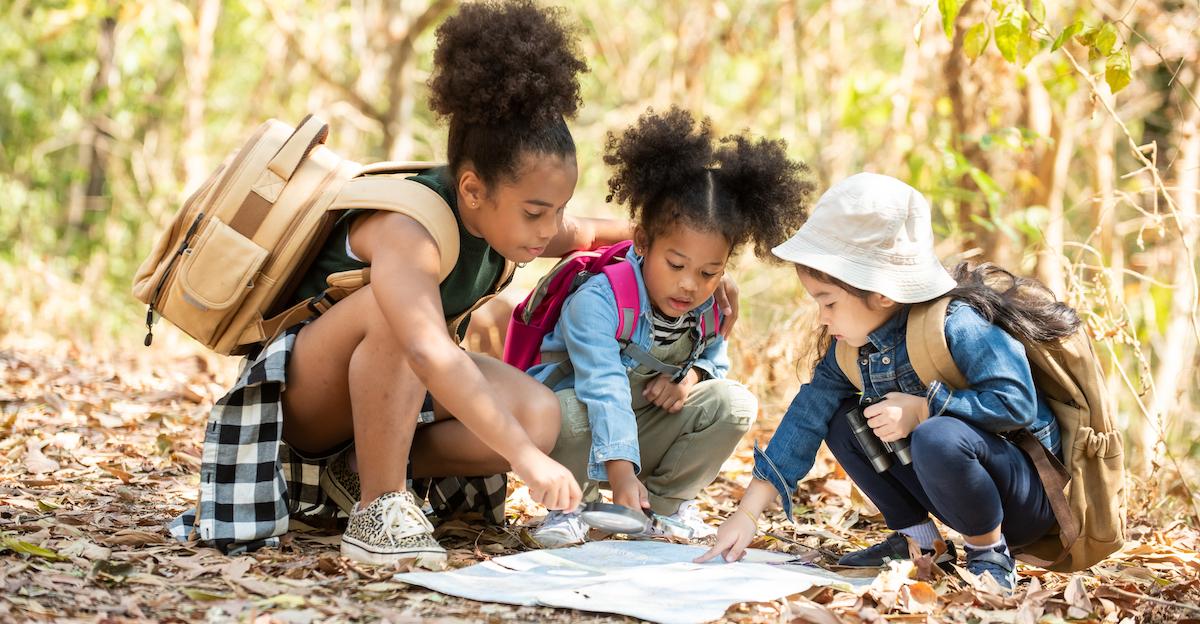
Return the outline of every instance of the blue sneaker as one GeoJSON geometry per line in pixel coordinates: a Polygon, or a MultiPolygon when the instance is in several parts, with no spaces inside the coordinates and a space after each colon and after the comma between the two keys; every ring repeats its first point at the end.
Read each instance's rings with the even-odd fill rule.
{"type": "Polygon", "coordinates": [[[1016,583],[1015,569],[1016,565],[1013,557],[1005,553],[1006,548],[1002,546],[992,549],[980,549],[966,548],[966,568],[972,573],[978,576],[989,573],[995,581],[1004,589],[1011,591],[1016,583]]]}
{"type": "MultiPolygon", "coordinates": [[[[904,535],[897,531],[888,535],[886,539],[879,543],[860,550],[847,553],[839,559],[838,565],[848,567],[864,567],[868,568],[881,567],[893,560],[897,561],[910,559],[908,540],[904,535]]],[[[957,551],[953,542],[946,541],[947,551],[937,558],[934,563],[945,570],[949,570],[952,563],[957,560],[957,551]]],[[[921,549],[922,554],[933,555],[934,551],[930,549],[921,549]]]]}

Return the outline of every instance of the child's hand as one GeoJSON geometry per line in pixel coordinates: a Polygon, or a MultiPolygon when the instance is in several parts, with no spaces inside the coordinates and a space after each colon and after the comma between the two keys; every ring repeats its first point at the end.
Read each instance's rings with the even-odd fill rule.
{"type": "Polygon", "coordinates": [[[728,339],[738,318],[740,305],[739,298],[739,289],[735,280],[730,273],[724,273],[721,282],[715,292],[715,302],[723,316],[721,322],[720,333],[722,337],[728,339]]]}
{"type": "Polygon", "coordinates": [[[718,531],[715,543],[709,550],[694,560],[695,563],[703,563],[719,555],[723,555],[725,562],[734,562],[739,560],[744,556],[746,548],[753,539],[757,531],[755,524],[751,517],[746,513],[737,510],[723,522],[718,531]]]}
{"type": "Polygon", "coordinates": [[[540,451],[528,455],[512,465],[513,470],[527,485],[531,496],[535,501],[552,510],[572,510],[579,506],[582,496],[580,487],[569,470],[540,451]]]}
{"type": "Polygon", "coordinates": [[[677,384],[672,383],[670,379],[663,375],[659,375],[649,382],[643,391],[644,398],[653,404],[671,413],[676,413],[681,410],[692,388],[699,380],[699,375],[694,368],[689,370],[684,379],[677,384]]]}
{"type": "Polygon", "coordinates": [[[609,460],[606,465],[614,503],[638,510],[650,507],[647,489],[634,473],[632,463],[625,460],[609,460]]]}
{"type": "Polygon", "coordinates": [[[880,401],[864,408],[863,413],[877,437],[884,442],[890,442],[902,439],[908,436],[916,426],[928,418],[928,403],[924,397],[891,391],[880,401]]]}

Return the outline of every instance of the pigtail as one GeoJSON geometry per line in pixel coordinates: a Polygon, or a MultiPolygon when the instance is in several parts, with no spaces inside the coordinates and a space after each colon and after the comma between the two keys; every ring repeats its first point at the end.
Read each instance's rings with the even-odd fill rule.
{"type": "Polygon", "coordinates": [[[762,259],[775,259],[769,251],[800,227],[807,217],[811,195],[816,187],[809,179],[810,169],[806,164],[788,158],[784,140],[753,139],[745,135],[731,135],[722,139],[716,157],[719,167],[715,172],[721,191],[727,194],[731,200],[729,207],[743,226],[738,241],[753,241],[756,256],[762,259]]]}
{"type": "Polygon", "coordinates": [[[650,230],[655,230],[654,224],[673,217],[663,212],[677,209],[680,199],[707,192],[700,185],[713,158],[711,122],[707,117],[698,122],[689,112],[673,106],[668,112],[660,114],[651,109],[644,113],[635,124],[619,135],[608,133],[604,162],[615,170],[609,183],[608,200],[627,204],[632,218],[650,230]]]}

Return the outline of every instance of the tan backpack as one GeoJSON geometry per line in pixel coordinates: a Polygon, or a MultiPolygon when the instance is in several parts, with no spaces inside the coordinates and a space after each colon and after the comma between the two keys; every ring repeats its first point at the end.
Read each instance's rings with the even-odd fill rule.
{"type": "MultiPolygon", "coordinates": [[[[338,300],[369,282],[369,269],[338,273],[328,277],[329,289],[311,300],[297,303],[288,300],[343,211],[358,208],[402,212],[427,228],[437,245],[441,262],[439,279],[445,279],[455,266],[459,253],[458,225],[452,210],[435,191],[406,177],[435,166],[429,163],[379,163],[365,167],[337,155],[324,146],[329,126],[310,114],[295,129],[272,118],[261,126],[185,203],[137,271],[132,294],[148,306],[146,346],[152,341],[152,324],[156,312],[217,353],[238,355],[250,352],[294,324],[324,311],[338,300]]],[[[498,281],[496,291],[506,283],[515,265],[508,263],[503,277],[498,281]]],[[[447,322],[454,329],[468,312],[447,322]]]]}
{"type": "MultiPolygon", "coordinates": [[[[1044,343],[1021,341],[1028,353],[1035,385],[1049,405],[1060,426],[1065,466],[1028,431],[1023,429],[1006,436],[1031,457],[1043,483],[1059,526],[1057,533],[1051,533],[1015,552],[1015,556],[1023,561],[1052,571],[1066,572],[1086,569],[1123,547],[1125,525],[1124,456],[1121,435],[1113,426],[1114,409],[1105,392],[1103,375],[1088,335],[1082,329],[1062,340],[1044,343]]],[[[951,356],[944,332],[946,313],[951,297],[911,306],[905,335],[912,366],[925,386],[936,379],[956,390],[967,387],[967,382],[951,356]]],[[[842,371],[861,390],[863,386],[857,362],[857,350],[841,341],[836,344],[836,357],[842,371]]]]}

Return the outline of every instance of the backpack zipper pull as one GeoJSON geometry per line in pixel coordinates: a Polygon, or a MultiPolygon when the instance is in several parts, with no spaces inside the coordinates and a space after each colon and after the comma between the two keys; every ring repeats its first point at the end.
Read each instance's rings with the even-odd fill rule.
{"type": "Polygon", "coordinates": [[[152,330],[153,316],[153,307],[148,306],[146,318],[147,333],[144,339],[144,346],[148,347],[151,345],[153,338],[152,330]]]}

